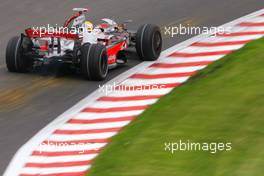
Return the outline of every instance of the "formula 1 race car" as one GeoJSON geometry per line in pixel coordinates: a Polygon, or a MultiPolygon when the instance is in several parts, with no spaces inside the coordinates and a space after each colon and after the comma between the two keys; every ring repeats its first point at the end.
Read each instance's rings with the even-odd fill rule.
{"type": "Polygon", "coordinates": [[[68,63],[79,71],[86,79],[97,81],[104,80],[108,74],[108,70],[116,67],[127,62],[127,49],[131,47],[135,47],[137,53],[141,60],[146,61],[153,61],[159,58],[162,47],[162,39],[160,30],[158,26],[151,24],[144,24],[135,32],[129,31],[126,27],[126,23],[119,24],[109,18],[102,19],[102,23],[95,26],[89,21],[86,21],[85,14],[88,10],[84,8],[74,8],[75,14],[68,19],[66,21],[63,27],[51,27],[29,28],[19,36],[11,38],[6,49],[6,61],[7,67],[10,72],[17,72],[22,73],[30,71],[35,67],[50,63],[55,60],[64,63],[68,63]]]}

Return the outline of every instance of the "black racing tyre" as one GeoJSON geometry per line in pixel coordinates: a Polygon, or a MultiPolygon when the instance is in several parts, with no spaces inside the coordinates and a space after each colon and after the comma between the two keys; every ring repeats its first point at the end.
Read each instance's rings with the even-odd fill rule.
{"type": "Polygon", "coordinates": [[[108,71],[108,58],[106,48],[105,46],[98,44],[93,44],[85,43],[81,48],[81,63],[80,65],[81,69],[81,73],[84,77],[85,78],[94,81],[100,81],[105,79],[107,75],[108,71]]]}
{"type": "Polygon", "coordinates": [[[15,72],[24,73],[29,71],[33,64],[31,59],[27,57],[23,56],[23,49],[22,44],[23,42],[19,36],[15,36],[9,40],[6,50],[6,65],[9,71],[11,72],[15,72]]]}
{"type": "Polygon", "coordinates": [[[144,24],[146,25],[142,25],[137,31],[136,36],[136,50],[141,60],[142,59],[144,61],[152,61],[157,60],[160,55],[162,48],[162,38],[160,30],[158,26],[151,24],[144,24]]]}

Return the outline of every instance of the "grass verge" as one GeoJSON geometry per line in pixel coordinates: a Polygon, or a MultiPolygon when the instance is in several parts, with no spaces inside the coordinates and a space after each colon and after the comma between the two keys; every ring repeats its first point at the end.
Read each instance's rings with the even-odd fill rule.
{"type": "Polygon", "coordinates": [[[177,88],[171,93],[165,97],[161,98],[159,102],[146,111],[119,134],[113,138],[112,142],[105,149],[96,159],[88,176],[151,176],[155,175],[162,176],[206,176],[262,176],[264,172],[264,100],[264,38],[250,43],[240,50],[210,65],[188,81],[187,83],[177,88]],[[218,152],[214,154],[204,151],[178,151],[173,154],[165,151],[164,146],[164,142],[178,142],[178,140],[196,142],[232,142],[232,150],[218,152]]]}

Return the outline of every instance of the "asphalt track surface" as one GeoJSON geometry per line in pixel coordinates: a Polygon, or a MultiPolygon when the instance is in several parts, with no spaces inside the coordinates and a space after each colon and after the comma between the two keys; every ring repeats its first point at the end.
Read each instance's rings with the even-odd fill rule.
{"type": "MultiPolygon", "coordinates": [[[[91,82],[81,79],[78,75],[69,73],[62,71],[63,75],[58,77],[51,71],[46,72],[40,71],[35,73],[25,74],[16,74],[7,72],[5,65],[5,49],[8,39],[13,36],[17,35],[27,27],[32,25],[39,26],[45,24],[59,24],[63,23],[66,17],[70,15],[72,7],[88,7],[91,9],[87,16],[92,21],[107,17],[111,17],[119,21],[123,21],[127,19],[132,19],[133,23],[129,25],[135,29],[139,25],[145,23],[154,23],[161,26],[176,25],[183,23],[198,26],[217,26],[257,10],[264,8],[264,1],[254,0],[224,0],[220,1],[216,0],[167,0],[163,1],[157,0],[143,0],[139,1],[119,0],[95,1],[83,0],[51,0],[47,1],[25,0],[8,0],[0,3],[0,36],[1,40],[0,45],[0,133],[0,174],[2,174],[15,152],[28,140],[42,128],[59,115],[96,89],[105,82],[91,82]]],[[[191,35],[172,37],[164,36],[164,49],[192,37],[191,35]]],[[[139,63],[138,58],[132,57],[127,66],[111,71],[109,75],[108,80],[139,63]]]]}

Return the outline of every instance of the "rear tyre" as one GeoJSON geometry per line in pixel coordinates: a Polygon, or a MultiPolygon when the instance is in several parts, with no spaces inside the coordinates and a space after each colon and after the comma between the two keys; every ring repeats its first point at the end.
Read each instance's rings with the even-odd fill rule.
{"type": "Polygon", "coordinates": [[[84,78],[94,81],[100,81],[105,79],[107,75],[108,71],[108,58],[105,46],[98,44],[93,44],[85,43],[81,48],[81,74],[82,74],[84,78]]]}
{"type": "Polygon", "coordinates": [[[151,24],[144,24],[146,25],[142,25],[137,31],[136,36],[136,50],[141,60],[142,59],[144,61],[152,61],[157,60],[160,55],[162,47],[162,39],[160,30],[158,26],[151,24]]]}
{"type": "Polygon", "coordinates": [[[33,63],[31,59],[27,57],[26,58],[23,54],[24,49],[29,49],[27,48],[23,48],[22,44],[23,42],[21,38],[22,37],[15,36],[9,40],[6,50],[6,65],[9,71],[11,72],[15,72],[24,73],[30,71],[30,67],[31,68],[33,63]]]}

